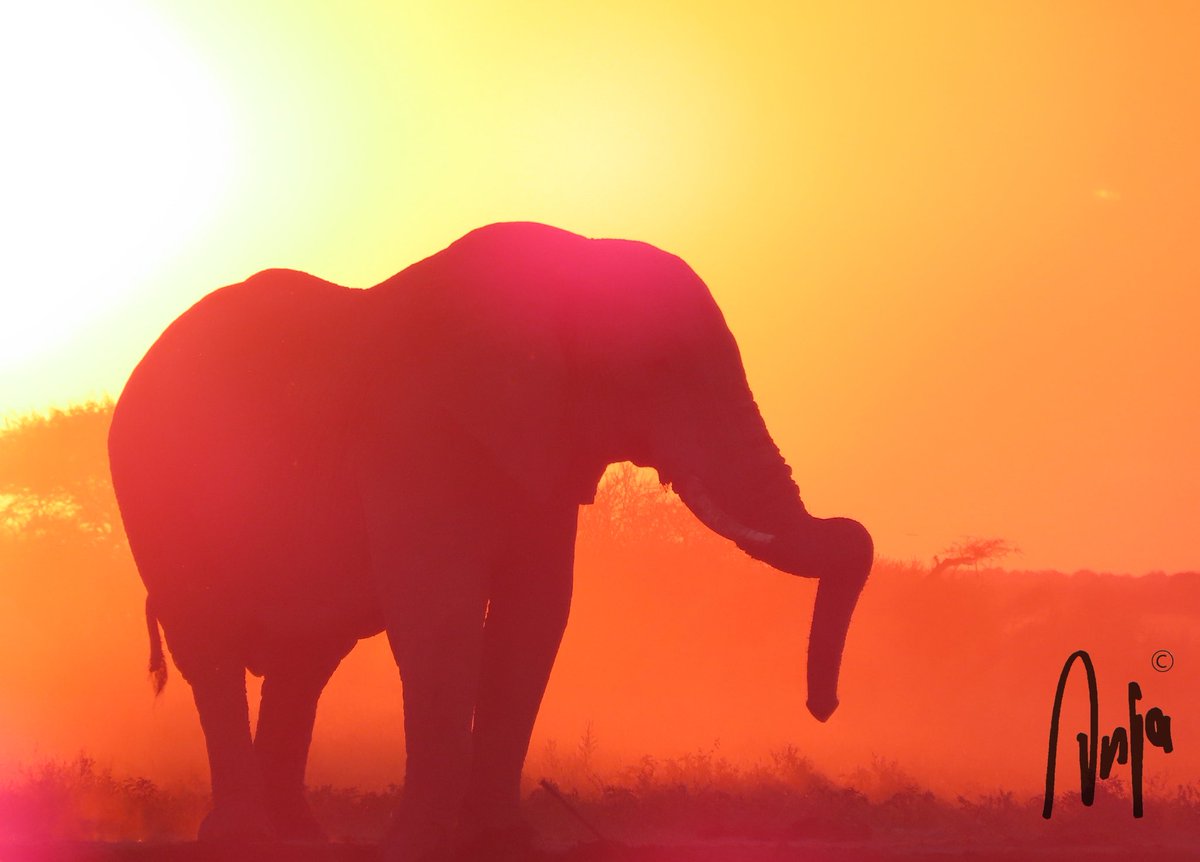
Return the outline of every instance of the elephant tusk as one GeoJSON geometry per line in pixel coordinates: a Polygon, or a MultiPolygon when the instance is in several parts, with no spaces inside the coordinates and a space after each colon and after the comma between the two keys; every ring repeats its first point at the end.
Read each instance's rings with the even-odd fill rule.
{"type": "Polygon", "coordinates": [[[716,503],[703,484],[696,476],[690,475],[682,482],[676,485],[677,491],[700,521],[711,529],[731,540],[740,547],[746,550],[752,549],[761,551],[775,539],[774,535],[750,528],[730,515],[716,503]]]}

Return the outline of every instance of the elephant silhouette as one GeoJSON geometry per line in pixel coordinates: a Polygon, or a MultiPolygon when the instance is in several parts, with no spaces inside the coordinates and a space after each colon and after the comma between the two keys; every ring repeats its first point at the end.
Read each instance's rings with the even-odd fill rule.
{"type": "Polygon", "coordinates": [[[294,270],[269,270],[208,295],[170,324],[134,370],[115,408],[109,440],[111,472],[133,555],[146,588],[152,667],[161,688],[166,675],[159,625],[179,671],[191,686],[207,746],[214,802],[200,829],[201,839],[318,838],[321,832],[304,799],[304,773],[319,693],[358,639],[386,631],[403,683],[407,762],[402,800],[387,840],[398,859],[421,859],[473,842],[531,840],[519,817],[519,780],[535,719],[569,613],[578,505],[591,501],[606,465],[623,460],[654,467],[705,525],[780,571],[819,579],[808,657],[808,709],[823,722],[833,711],[845,632],[874,558],[870,534],[855,520],[810,516],[752,397],[734,339],[705,284],[682,260],[645,243],[584,237],[537,223],[503,223],[480,228],[370,289],[347,289],[294,270]],[[245,670],[263,676],[261,708],[254,736],[249,728],[245,670]]]}

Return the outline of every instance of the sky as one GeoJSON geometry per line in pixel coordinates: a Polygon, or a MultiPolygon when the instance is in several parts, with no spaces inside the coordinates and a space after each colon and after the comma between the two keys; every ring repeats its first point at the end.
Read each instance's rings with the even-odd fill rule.
{"type": "Polygon", "coordinates": [[[61,0],[10,10],[0,39],[5,135],[0,152],[0,416],[118,394],[129,371],[165,325],[208,291],[274,265],[302,269],[343,284],[368,287],[485,223],[516,219],[548,222],[586,235],[642,239],[684,257],[709,285],[740,345],[751,386],[812,512],[861,518],[890,558],[927,560],[963,537],[1000,537],[1022,548],[1007,566],[1139,573],[1200,568],[1194,525],[1200,512],[1196,323],[1200,318],[1200,113],[1194,47],[1200,39],[1200,12],[1191,4],[1047,3],[345,3],[111,0],[100,6],[61,0]]]}

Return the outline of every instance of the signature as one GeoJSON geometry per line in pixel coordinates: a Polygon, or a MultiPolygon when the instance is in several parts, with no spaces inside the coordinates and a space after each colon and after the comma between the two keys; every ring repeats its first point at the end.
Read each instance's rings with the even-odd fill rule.
{"type": "Polygon", "coordinates": [[[1171,718],[1158,707],[1152,707],[1143,715],[1137,711],[1137,703],[1142,697],[1140,686],[1135,682],[1128,682],[1129,727],[1115,727],[1111,736],[1098,737],[1098,696],[1094,666],[1087,652],[1079,649],[1067,659],[1059,678],[1051,717],[1043,817],[1050,819],[1053,805],[1055,772],[1060,716],[1065,687],[1075,660],[1080,659],[1087,676],[1090,705],[1090,733],[1077,733],[1082,801],[1085,806],[1093,805],[1098,767],[1100,780],[1109,778],[1114,762],[1130,765],[1134,818],[1143,817],[1143,762],[1145,742],[1161,749],[1166,755],[1172,752],[1171,718]]]}

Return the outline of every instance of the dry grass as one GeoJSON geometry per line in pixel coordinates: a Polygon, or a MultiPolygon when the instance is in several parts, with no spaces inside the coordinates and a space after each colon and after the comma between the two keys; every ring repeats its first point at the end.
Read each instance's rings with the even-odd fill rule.
{"type": "MultiPolygon", "coordinates": [[[[753,767],[738,767],[711,749],[668,759],[649,756],[610,772],[595,772],[580,751],[549,765],[535,762],[528,773],[535,778],[545,776],[549,789],[531,781],[524,814],[546,839],[561,846],[595,839],[585,822],[608,840],[631,845],[719,841],[861,843],[892,847],[1041,846],[1122,845],[1140,843],[1150,834],[1160,845],[1186,844],[1200,834],[1200,785],[1156,789],[1143,821],[1132,819],[1126,787],[1113,781],[1100,783],[1093,808],[1082,807],[1077,793],[1060,796],[1051,822],[1041,819],[1041,798],[1019,799],[1006,791],[975,798],[943,799],[919,786],[894,763],[879,758],[844,781],[821,774],[793,748],[776,751],[753,767]]],[[[178,841],[191,839],[208,803],[206,790],[195,786],[162,787],[144,778],[122,776],[82,755],[72,762],[47,762],[21,771],[17,778],[0,787],[0,845],[74,841],[178,841]]],[[[323,786],[309,789],[315,812],[335,842],[372,843],[384,833],[400,792],[395,786],[379,791],[323,786]]]]}

